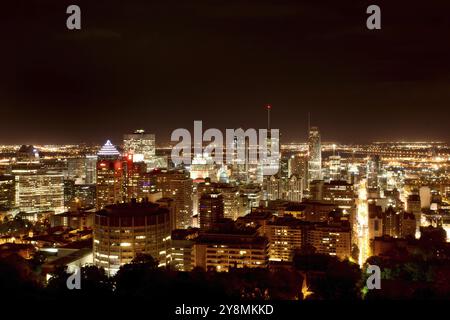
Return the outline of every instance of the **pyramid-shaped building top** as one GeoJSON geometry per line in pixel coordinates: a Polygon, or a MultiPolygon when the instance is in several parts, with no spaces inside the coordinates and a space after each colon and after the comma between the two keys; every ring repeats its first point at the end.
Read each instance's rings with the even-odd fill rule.
{"type": "Polygon", "coordinates": [[[107,141],[99,151],[97,154],[98,156],[107,157],[113,157],[120,156],[120,153],[116,148],[110,141],[111,140],[107,140],[107,141]]]}

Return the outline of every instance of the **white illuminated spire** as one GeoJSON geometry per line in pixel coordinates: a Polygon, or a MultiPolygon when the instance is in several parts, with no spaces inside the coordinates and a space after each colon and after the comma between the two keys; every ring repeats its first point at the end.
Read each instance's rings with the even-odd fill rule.
{"type": "Polygon", "coordinates": [[[111,140],[107,140],[107,141],[100,150],[97,155],[100,156],[120,156],[120,154],[118,150],[116,148],[110,141],[111,140]]]}

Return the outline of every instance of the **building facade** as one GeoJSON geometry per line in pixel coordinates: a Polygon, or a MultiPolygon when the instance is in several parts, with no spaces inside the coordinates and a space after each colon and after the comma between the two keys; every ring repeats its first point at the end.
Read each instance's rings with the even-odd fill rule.
{"type": "Polygon", "coordinates": [[[93,236],[94,240],[93,252],[95,265],[104,268],[108,275],[112,275],[116,273],[123,264],[129,263],[139,254],[147,254],[159,261],[160,265],[166,264],[166,253],[169,245],[172,228],[170,211],[157,204],[149,202],[139,202],[134,201],[130,203],[111,205],[106,206],[101,210],[95,213],[93,236]]]}
{"type": "Polygon", "coordinates": [[[109,140],[108,140],[98,153],[96,176],[96,207],[99,211],[107,205],[114,204],[121,202],[125,199],[125,180],[124,163],[118,150],[113,146],[109,140]]]}
{"type": "Polygon", "coordinates": [[[319,129],[316,127],[311,127],[309,131],[308,144],[308,184],[315,180],[322,180],[322,160],[321,143],[321,139],[319,129]]]}

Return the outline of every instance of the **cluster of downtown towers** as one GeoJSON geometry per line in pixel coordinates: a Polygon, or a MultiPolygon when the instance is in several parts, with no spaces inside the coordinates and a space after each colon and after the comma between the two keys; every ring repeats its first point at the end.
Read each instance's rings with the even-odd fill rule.
{"type": "Polygon", "coordinates": [[[267,267],[270,261],[290,261],[295,250],[307,244],[315,246],[318,252],[335,255],[346,259],[351,255],[352,233],[352,220],[351,213],[354,208],[354,191],[351,184],[340,179],[339,164],[330,167],[329,174],[337,183],[329,183],[327,189],[335,198],[352,199],[338,207],[348,209],[338,213],[335,203],[314,201],[318,181],[323,181],[320,133],[316,126],[309,129],[308,153],[304,155],[280,156],[280,169],[277,175],[263,176],[258,172],[259,164],[242,163],[217,166],[208,156],[195,157],[190,165],[175,168],[167,154],[156,152],[155,135],[140,130],[124,135],[123,146],[116,147],[108,140],[95,155],[72,156],[64,159],[65,169],[63,175],[39,156],[39,151],[31,146],[22,146],[15,157],[10,173],[2,176],[2,187],[14,183],[14,195],[2,188],[2,205],[14,207],[22,212],[48,211],[69,220],[83,221],[83,227],[93,228],[93,248],[92,263],[104,268],[110,274],[114,274],[123,264],[128,263],[138,254],[151,254],[162,265],[170,264],[178,270],[188,271],[195,267],[225,271],[232,267],[267,267]]]}

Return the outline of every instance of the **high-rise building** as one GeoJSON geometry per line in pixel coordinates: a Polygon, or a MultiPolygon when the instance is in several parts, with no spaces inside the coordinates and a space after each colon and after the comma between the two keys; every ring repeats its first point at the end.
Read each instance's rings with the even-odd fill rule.
{"type": "Polygon", "coordinates": [[[221,219],[224,217],[224,200],[222,194],[219,192],[214,191],[209,193],[203,193],[200,198],[199,207],[199,223],[201,229],[208,229],[210,228],[221,219]]]}
{"type": "Polygon", "coordinates": [[[296,219],[290,216],[279,218],[272,222],[269,222],[267,229],[267,234],[269,241],[269,259],[276,261],[292,261],[295,251],[301,249],[304,244],[303,241],[304,233],[304,223],[302,220],[296,219]]]}
{"type": "Polygon", "coordinates": [[[215,191],[221,193],[223,197],[224,209],[224,217],[232,220],[236,220],[240,216],[241,210],[243,204],[243,200],[240,195],[239,188],[235,186],[228,183],[221,183],[211,182],[210,179],[207,179],[203,182],[201,182],[196,185],[194,196],[194,204],[197,213],[201,196],[205,193],[210,193],[215,191]]]}
{"type": "Polygon", "coordinates": [[[16,162],[12,165],[11,172],[15,177],[16,192],[15,203],[16,207],[21,211],[28,212],[54,211],[56,213],[60,213],[64,212],[64,176],[61,168],[48,166],[41,162],[38,151],[32,146],[23,146],[18,150],[16,162]]]}
{"type": "Polygon", "coordinates": [[[124,152],[127,154],[131,154],[134,162],[144,162],[147,164],[148,170],[155,168],[155,156],[156,152],[155,141],[155,135],[146,133],[144,130],[140,129],[131,134],[125,134],[123,139],[124,147],[124,152]]]}
{"type": "Polygon", "coordinates": [[[355,208],[356,204],[356,198],[357,196],[354,189],[354,186],[346,181],[338,180],[332,181],[323,184],[322,199],[316,199],[319,200],[323,200],[330,203],[336,204],[340,208],[349,211],[355,208]]]}
{"type": "Polygon", "coordinates": [[[94,240],[93,250],[94,256],[94,265],[104,268],[108,275],[112,275],[116,273],[121,265],[129,263],[139,254],[147,254],[159,261],[160,265],[166,264],[166,252],[169,247],[171,231],[171,217],[169,209],[164,208],[157,204],[145,201],[139,203],[133,200],[132,202],[106,206],[101,210],[95,213],[94,228],[93,236],[94,240]]]}
{"type": "Polygon", "coordinates": [[[383,234],[386,235],[393,237],[398,237],[399,235],[399,221],[398,217],[399,213],[392,207],[390,206],[384,211],[383,216],[383,234]]]}
{"type": "Polygon", "coordinates": [[[242,197],[244,197],[246,202],[245,207],[249,208],[248,209],[246,213],[249,213],[253,207],[258,207],[260,204],[260,200],[262,200],[262,191],[260,186],[259,185],[251,184],[246,184],[239,187],[239,191],[242,197]]]}
{"type": "Polygon", "coordinates": [[[7,210],[12,209],[15,205],[15,177],[11,175],[0,175],[0,210],[7,210]]]}
{"type": "Polygon", "coordinates": [[[75,184],[96,184],[96,173],[97,155],[87,155],[83,157],[71,158],[67,158],[67,172],[66,179],[74,180],[75,184]]]}
{"type": "Polygon", "coordinates": [[[78,184],[82,184],[84,182],[85,176],[85,158],[83,157],[79,157],[75,158],[68,158],[67,161],[67,178],[74,181],[74,182],[78,184]]]}
{"type": "Polygon", "coordinates": [[[405,212],[401,212],[399,216],[399,235],[401,238],[405,238],[410,237],[414,238],[416,234],[416,218],[414,214],[412,213],[405,212]]]}
{"type": "Polygon", "coordinates": [[[52,172],[44,172],[31,170],[20,174],[16,170],[15,174],[17,190],[16,197],[16,204],[20,211],[28,212],[39,211],[55,211],[55,213],[59,213],[64,212],[64,181],[62,173],[52,172]]]}
{"type": "Polygon", "coordinates": [[[281,199],[282,197],[282,182],[281,184],[282,179],[274,175],[266,179],[265,180],[265,185],[266,199],[269,200],[274,200],[281,199]]]}
{"type": "Polygon", "coordinates": [[[91,184],[84,184],[82,185],[75,185],[74,188],[74,199],[73,199],[75,203],[77,208],[94,208],[96,203],[96,186],[91,184]]]}
{"type": "Polygon", "coordinates": [[[125,176],[124,171],[124,163],[119,152],[112,144],[109,140],[108,140],[98,153],[96,176],[96,206],[98,211],[107,205],[114,204],[123,201],[125,196],[124,187],[124,180],[125,176]]]}
{"type": "Polygon", "coordinates": [[[336,180],[334,181],[341,180],[341,157],[338,155],[333,155],[329,157],[329,170],[330,180],[336,180]]]}
{"type": "Polygon", "coordinates": [[[69,179],[65,179],[64,182],[64,206],[70,210],[71,207],[74,207],[71,202],[75,199],[74,198],[75,180],[69,179]]]}
{"type": "Polygon", "coordinates": [[[416,225],[415,214],[401,211],[397,211],[390,205],[384,212],[381,206],[371,203],[368,208],[369,210],[369,239],[373,239],[377,237],[388,236],[395,238],[401,238],[414,237],[416,233],[416,225]]]}
{"type": "Polygon", "coordinates": [[[242,199],[240,195],[239,191],[237,187],[226,184],[218,184],[216,190],[221,193],[223,197],[224,211],[224,217],[229,219],[236,220],[240,215],[240,210],[242,206],[242,199]]]}
{"type": "Polygon", "coordinates": [[[382,207],[375,204],[369,204],[368,209],[368,227],[369,239],[372,240],[377,237],[382,237],[384,233],[383,232],[384,227],[383,224],[383,214],[382,207]]]}
{"type": "Polygon", "coordinates": [[[175,200],[176,214],[176,226],[180,229],[184,229],[192,226],[192,212],[193,202],[192,198],[193,186],[193,181],[189,178],[189,174],[185,171],[155,170],[151,175],[156,186],[156,190],[162,192],[162,197],[171,198],[175,200]]]}
{"type": "Polygon", "coordinates": [[[298,175],[293,175],[289,178],[286,178],[278,176],[272,176],[266,180],[265,186],[266,188],[266,196],[267,200],[277,200],[279,199],[291,201],[298,202],[302,201],[303,195],[303,179],[296,176],[298,175]]]}
{"type": "Polygon", "coordinates": [[[323,194],[324,186],[325,182],[322,180],[313,180],[309,185],[309,190],[310,198],[311,200],[320,201],[323,199],[323,194]]]}
{"type": "Polygon", "coordinates": [[[303,182],[303,189],[306,189],[306,183],[308,180],[308,157],[304,156],[295,155],[290,158],[288,164],[289,172],[288,176],[297,175],[297,177],[302,178],[303,182]]]}
{"type": "Polygon", "coordinates": [[[311,127],[309,131],[308,146],[308,184],[315,180],[322,180],[322,164],[321,143],[321,139],[319,129],[316,127],[311,127]]]}
{"type": "Polygon", "coordinates": [[[302,201],[303,195],[303,179],[293,174],[290,178],[286,179],[285,178],[284,186],[283,199],[289,201],[298,202],[302,201]]]}
{"type": "Polygon", "coordinates": [[[423,187],[420,187],[419,191],[421,206],[422,209],[429,209],[431,205],[431,191],[430,187],[426,186],[421,186],[423,187]]]}
{"type": "Polygon", "coordinates": [[[421,220],[421,215],[422,217],[421,210],[421,202],[419,194],[412,194],[408,196],[407,201],[406,211],[410,213],[414,214],[416,223],[416,233],[420,232],[421,220]]]}
{"type": "Polygon", "coordinates": [[[348,259],[351,255],[352,236],[350,223],[347,221],[335,224],[317,224],[307,232],[307,243],[315,248],[317,253],[322,254],[326,254],[336,256],[340,259],[348,259]]]}
{"type": "Polygon", "coordinates": [[[375,156],[370,157],[367,162],[367,185],[369,189],[378,190],[379,188],[379,180],[381,173],[382,168],[381,159],[379,155],[375,155],[375,156]]]}
{"type": "Polygon", "coordinates": [[[85,180],[84,184],[96,184],[96,178],[97,160],[97,156],[95,155],[86,155],[85,160],[85,180]]]}
{"type": "Polygon", "coordinates": [[[281,159],[279,135],[272,135],[271,126],[271,120],[270,115],[272,108],[271,104],[266,106],[267,114],[267,134],[262,142],[262,146],[265,146],[265,149],[261,155],[261,149],[259,150],[260,154],[259,155],[260,167],[257,178],[256,182],[263,182],[264,176],[272,175],[279,173],[282,177],[288,175],[288,158],[281,159]]]}
{"type": "Polygon", "coordinates": [[[177,229],[172,231],[170,244],[170,248],[168,252],[168,262],[172,268],[178,271],[190,271],[194,268],[193,253],[193,249],[195,242],[195,240],[198,236],[199,230],[195,228],[188,229],[177,229]]]}
{"type": "Polygon", "coordinates": [[[88,184],[75,184],[74,180],[65,179],[64,182],[64,199],[66,210],[73,211],[84,209],[90,209],[95,208],[96,200],[96,185],[88,184]]]}
{"type": "Polygon", "coordinates": [[[421,205],[420,196],[417,194],[410,194],[407,199],[407,206],[406,208],[407,212],[414,213],[420,213],[421,211],[421,205]]]}
{"type": "Polygon", "coordinates": [[[220,231],[205,232],[201,233],[195,241],[193,248],[193,260],[194,266],[207,270],[212,270],[220,272],[226,272],[233,268],[267,268],[268,264],[268,239],[260,236],[256,233],[241,232],[237,230],[227,230],[226,232],[220,231]]]}
{"type": "Polygon", "coordinates": [[[141,195],[142,197],[142,191],[146,176],[146,166],[145,162],[133,162],[130,155],[124,160],[125,168],[124,172],[125,176],[125,185],[126,201],[130,202],[133,198],[138,200],[142,200],[141,195]]]}
{"type": "Polygon", "coordinates": [[[296,251],[308,247],[313,247],[317,253],[324,254],[334,255],[342,259],[350,257],[351,251],[351,231],[350,224],[347,220],[338,217],[338,219],[321,222],[311,222],[295,218],[289,214],[283,217],[278,217],[267,223],[266,229],[266,236],[268,237],[270,246],[270,260],[281,261],[291,261],[296,251]]]}
{"type": "Polygon", "coordinates": [[[347,217],[352,225],[355,225],[356,221],[356,200],[357,196],[355,192],[353,184],[347,182],[342,180],[332,180],[329,182],[325,182],[322,180],[318,181],[313,181],[310,187],[310,193],[313,200],[322,202],[332,204],[337,206],[337,208],[342,209],[344,213],[347,217]]]}
{"type": "Polygon", "coordinates": [[[279,175],[283,178],[288,178],[291,176],[290,171],[289,164],[292,158],[291,157],[283,156],[280,159],[280,164],[279,175]]]}

